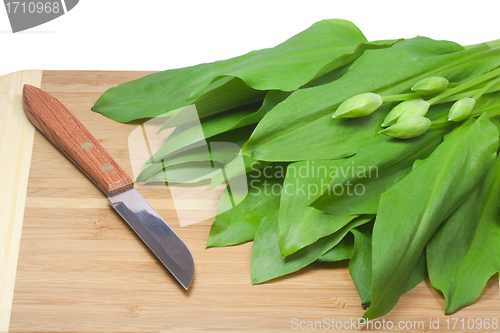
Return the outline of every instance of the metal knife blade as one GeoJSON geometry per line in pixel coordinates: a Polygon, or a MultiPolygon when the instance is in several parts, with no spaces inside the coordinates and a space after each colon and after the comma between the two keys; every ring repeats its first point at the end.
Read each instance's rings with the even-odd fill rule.
{"type": "Polygon", "coordinates": [[[133,182],[93,136],[69,110],[53,96],[38,88],[25,84],[23,94],[24,108],[28,118],[43,135],[77,167],[107,196],[110,203],[113,207],[130,226],[170,272],[185,289],[189,287],[192,281],[194,273],[194,262],[190,251],[184,243],[133,186],[133,182]]]}
{"type": "Polygon", "coordinates": [[[194,272],[194,264],[192,256],[189,250],[182,240],[181,240],[135,188],[107,197],[113,207],[119,214],[123,218],[177,280],[186,290],[190,286],[194,272]]]}

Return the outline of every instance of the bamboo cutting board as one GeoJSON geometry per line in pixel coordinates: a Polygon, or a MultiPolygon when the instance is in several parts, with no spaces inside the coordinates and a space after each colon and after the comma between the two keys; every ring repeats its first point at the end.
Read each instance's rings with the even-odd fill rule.
{"type": "MultiPolygon", "coordinates": [[[[9,328],[10,332],[194,332],[202,331],[221,332],[287,332],[310,327],[328,329],[327,324],[357,320],[364,312],[345,263],[313,265],[293,275],[262,285],[252,286],[249,267],[251,244],[222,248],[204,249],[212,220],[184,227],[180,226],[168,189],[138,189],[184,241],[193,253],[195,264],[195,276],[191,287],[187,292],[180,287],[132,231],[113,210],[99,190],[41,135],[37,132],[34,139],[14,291],[9,328]]],[[[144,72],[109,72],[43,71],[41,87],[64,103],[128,173],[132,176],[127,139],[138,124],[119,124],[91,111],[91,106],[106,89],[148,74],[144,72]]],[[[497,277],[491,279],[479,301],[451,316],[444,316],[444,299],[425,281],[402,297],[398,305],[385,319],[394,323],[394,332],[412,332],[435,331],[430,325],[438,320],[440,330],[458,332],[498,331],[498,329],[467,329],[468,318],[484,320],[500,319],[500,298],[497,277]],[[447,329],[446,318],[453,325],[453,318],[460,319],[454,329],[447,329]],[[408,329],[396,329],[401,321],[408,329]],[[465,329],[461,329],[463,317],[465,329]]],[[[334,329],[340,332],[353,330],[349,323],[348,329],[334,329]]]]}

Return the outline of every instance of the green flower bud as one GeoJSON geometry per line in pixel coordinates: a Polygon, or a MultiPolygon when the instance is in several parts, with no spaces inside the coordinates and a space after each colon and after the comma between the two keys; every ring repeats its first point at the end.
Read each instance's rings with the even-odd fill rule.
{"type": "Polygon", "coordinates": [[[431,124],[431,120],[422,116],[408,116],[403,118],[399,119],[397,123],[379,132],[379,133],[394,137],[403,139],[407,139],[417,137],[423,134],[430,128],[431,124]]]}
{"type": "Polygon", "coordinates": [[[381,106],[383,102],[381,96],[377,94],[371,93],[364,93],[355,96],[346,100],[338,107],[332,118],[355,118],[365,116],[370,114],[377,110],[381,106]]]}
{"type": "Polygon", "coordinates": [[[462,98],[455,102],[451,108],[448,116],[448,120],[451,121],[457,121],[457,122],[465,119],[470,115],[475,105],[476,101],[472,98],[462,98]]]}
{"type": "Polygon", "coordinates": [[[413,99],[415,100],[410,100],[402,102],[392,109],[386,116],[382,125],[384,127],[390,126],[395,124],[398,119],[408,116],[425,116],[430,106],[430,104],[422,99],[413,99]]]}
{"type": "Polygon", "coordinates": [[[414,85],[411,89],[414,92],[421,95],[431,95],[439,93],[445,90],[448,86],[449,82],[446,78],[442,77],[430,77],[432,78],[427,78],[420,81],[414,85]]]}

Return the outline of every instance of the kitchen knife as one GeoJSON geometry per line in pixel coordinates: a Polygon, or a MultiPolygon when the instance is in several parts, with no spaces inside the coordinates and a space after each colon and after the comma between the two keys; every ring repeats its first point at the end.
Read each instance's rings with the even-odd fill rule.
{"type": "Polygon", "coordinates": [[[92,135],[67,108],[54,97],[42,90],[30,85],[24,85],[23,93],[24,109],[29,119],[42,134],[77,167],[107,196],[110,203],[119,214],[130,226],[185,289],[190,286],[194,272],[194,264],[192,256],[188,248],[152,207],[148,203],[134,187],[133,181],[120,167],[92,135]]]}

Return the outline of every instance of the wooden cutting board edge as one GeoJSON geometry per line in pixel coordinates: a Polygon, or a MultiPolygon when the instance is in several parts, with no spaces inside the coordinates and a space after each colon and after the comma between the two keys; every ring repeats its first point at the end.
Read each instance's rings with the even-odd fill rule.
{"type": "Polygon", "coordinates": [[[20,244],[30,166],[35,132],[35,128],[29,121],[24,113],[22,99],[22,90],[24,83],[40,87],[43,71],[39,70],[24,70],[0,77],[0,195],[0,258],[6,259],[0,266],[0,332],[8,332],[13,298],[20,244]]]}

